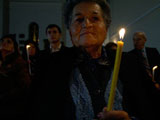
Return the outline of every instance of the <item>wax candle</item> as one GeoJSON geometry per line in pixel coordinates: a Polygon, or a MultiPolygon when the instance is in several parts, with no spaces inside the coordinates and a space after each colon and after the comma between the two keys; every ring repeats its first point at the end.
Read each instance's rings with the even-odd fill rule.
{"type": "Polygon", "coordinates": [[[124,27],[123,29],[121,29],[119,33],[120,35],[120,41],[117,42],[116,59],[115,57],[115,60],[114,67],[112,79],[111,88],[109,97],[107,109],[108,111],[112,110],[114,102],[114,98],[115,96],[117,83],[119,71],[121,61],[122,51],[124,43],[122,40],[124,36],[125,31],[124,27]]]}
{"type": "Polygon", "coordinates": [[[26,47],[27,57],[29,68],[29,73],[31,76],[31,69],[30,62],[29,53],[29,49],[30,45],[27,45],[26,47]]]}
{"type": "Polygon", "coordinates": [[[152,81],[155,82],[156,82],[154,77],[155,75],[155,71],[158,67],[159,66],[154,66],[152,69],[152,81]]]}

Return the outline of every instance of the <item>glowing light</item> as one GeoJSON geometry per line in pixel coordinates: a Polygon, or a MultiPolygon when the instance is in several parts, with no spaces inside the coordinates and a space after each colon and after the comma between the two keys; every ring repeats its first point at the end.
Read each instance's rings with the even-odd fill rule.
{"type": "Polygon", "coordinates": [[[125,29],[123,28],[121,28],[119,32],[120,39],[121,41],[124,37],[125,33],[125,29]]]}

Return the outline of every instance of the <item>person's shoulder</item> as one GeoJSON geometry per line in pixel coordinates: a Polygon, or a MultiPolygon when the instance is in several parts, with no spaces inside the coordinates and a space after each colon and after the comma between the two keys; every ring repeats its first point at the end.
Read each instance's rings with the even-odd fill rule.
{"type": "Polygon", "coordinates": [[[135,59],[139,57],[139,53],[137,49],[133,49],[129,51],[128,51],[126,55],[127,56],[129,57],[127,58],[134,59],[135,59]]]}
{"type": "Polygon", "coordinates": [[[61,47],[62,51],[64,49],[66,49],[71,48],[64,45],[62,45],[61,47]]]}
{"type": "Polygon", "coordinates": [[[136,49],[133,49],[131,50],[127,52],[126,51],[124,56],[126,57],[124,58],[132,58],[136,56],[137,56],[137,52],[136,49]]]}
{"type": "Polygon", "coordinates": [[[133,49],[129,51],[127,53],[131,54],[129,53],[135,53],[136,51],[136,49],[133,49]]]}
{"type": "Polygon", "coordinates": [[[51,53],[49,49],[43,49],[45,50],[40,50],[39,52],[39,56],[38,54],[39,59],[43,59],[47,58],[50,54],[51,53]]]}
{"type": "Polygon", "coordinates": [[[133,49],[129,51],[124,53],[123,58],[124,59],[126,59],[126,61],[132,61],[132,62],[138,59],[138,54],[136,49],[133,49]]]}
{"type": "Polygon", "coordinates": [[[153,47],[145,47],[146,50],[153,50],[158,51],[157,48],[153,47]]]}
{"type": "Polygon", "coordinates": [[[42,49],[44,50],[40,50],[39,53],[40,55],[44,55],[50,53],[50,50],[48,49],[42,49]]]}
{"type": "Polygon", "coordinates": [[[154,47],[147,47],[149,46],[145,47],[145,49],[157,49],[154,47]]]}
{"type": "Polygon", "coordinates": [[[145,47],[146,51],[149,52],[159,54],[159,52],[157,48],[151,47],[145,47]]]}

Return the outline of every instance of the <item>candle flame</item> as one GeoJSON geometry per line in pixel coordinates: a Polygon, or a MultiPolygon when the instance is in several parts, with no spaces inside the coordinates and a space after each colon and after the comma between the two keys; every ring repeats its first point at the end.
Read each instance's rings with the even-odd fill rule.
{"type": "Polygon", "coordinates": [[[121,28],[119,32],[120,39],[122,40],[124,38],[125,30],[124,28],[121,28]]]}
{"type": "Polygon", "coordinates": [[[158,66],[154,66],[152,69],[152,71],[153,71],[158,68],[158,66]]]}
{"type": "Polygon", "coordinates": [[[32,47],[30,45],[26,45],[27,50],[29,47],[32,47]]]}

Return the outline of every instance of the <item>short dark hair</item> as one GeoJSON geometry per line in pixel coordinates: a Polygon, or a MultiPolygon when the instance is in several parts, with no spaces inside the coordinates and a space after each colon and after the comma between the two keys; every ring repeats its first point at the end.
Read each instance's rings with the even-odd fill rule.
{"type": "Polygon", "coordinates": [[[117,44],[113,42],[108,42],[105,46],[106,49],[111,49],[113,47],[117,47],[117,44]]]}
{"type": "Polygon", "coordinates": [[[55,24],[49,24],[46,28],[46,33],[47,35],[47,30],[51,28],[56,27],[58,30],[60,34],[61,32],[61,30],[59,26],[55,24]]]}
{"type": "Polygon", "coordinates": [[[73,10],[74,7],[78,4],[82,2],[94,2],[98,4],[102,10],[103,14],[103,17],[105,21],[106,27],[107,28],[108,28],[111,22],[111,19],[110,8],[106,0],[68,0],[65,5],[64,12],[64,17],[65,23],[67,28],[69,29],[69,26],[71,21],[71,17],[73,10]]]}

